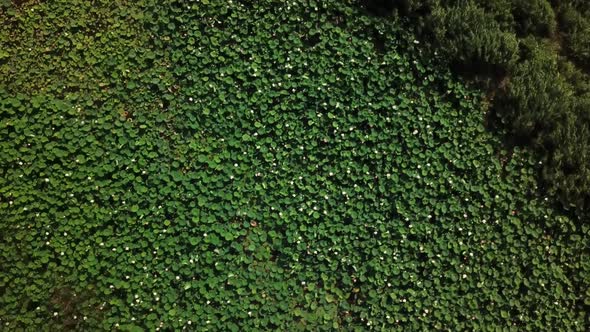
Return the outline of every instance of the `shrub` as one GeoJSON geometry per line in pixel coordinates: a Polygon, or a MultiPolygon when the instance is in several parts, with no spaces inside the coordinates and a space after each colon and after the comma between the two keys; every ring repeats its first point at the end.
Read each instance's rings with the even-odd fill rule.
{"type": "Polygon", "coordinates": [[[547,190],[558,197],[567,206],[574,203],[579,209],[587,206],[587,188],[590,188],[590,174],[588,166],[590,162],[588,157],[590,140],[588,111],[590,104],[587,81],[584,75],[555,54],[549,51],[547,46],[530,38],[522,41],[521,58],[525,59],[515,67],[505,93],[501,94],[495,104],[507,125],[511,128],[515,143],[533,146],[542,153],[545,166],[542,172],[542,178],[547,190]],[[579,82],[576,86],[570,82],[579,82]]]}
{"type": "Polygon", "coordinates": [[[547,0],[512,0],[512,12],[516,26],[516,32],[522,36],[534,35],[544,37],[548,37],[554,34],[556,30],[556,21],[555,14],[550,4],[547,0]]]}
{"type": "Polygon", "coordinates": [[[558,61],[559,72],[562,74],[566,81],[570,83],[575,92],[576,96],[583,98],[590,93],[590,76],[580,69],[580,68],[570,61],[562,57],[560,61],[558,61]]]}
{"type": "Polygon", "coordinates": [[[555,7],[570,6],[581,13],[586,13],[590,12],[590,2],[586,0],[552,0],[553,4],[555,7]]]}
{"type": "Polygon", "coordinates": [[[518,44],[514,34],[502,31],[499,25],[493,17],[473,2],[467,2],[462,5],[458,5],[446,8],[438,7],[433,10],[430,22],[435,41],[440,48],[453,63],[460,64],[480,73],[495,73],[499,71],[504,71],[517,59],[518,44]]]}
{"type": "Polygon", "coordinates": [[[482,8],[490,15],[493,16],[494,20],[498,23],[503,31],[511,31],[515,25],[512,10],[512,0],[477,0],[476,3],[482,8]]]}
{"type": "Polygon", "coordinates": [[[564,6],[560,12],[560,25],[562,29],[564,40],[564,44],[569,56],[584,66],[590,66],[590,18],[589,18],[578,11],[572,6],[564,6]]]}
{"type": "Polygon", "coordinates": [[[527,40],[522,43],[521,56],[527,60],[518,64],[512,72],[509,83],[506,88],[505,93],[500,95],[496,103],[506,121],[511,124],[513,132],[518,141],[539,142],[544,138],[542,134],[552,130],[560,119],[560,109],[565,106],[566,96],[569,92],[566,84],[559,73],[555,55],[548,53],[533,40],[527,40]]]}
{"type": "Polygon", "coordinates": [[[590,202],[587,189],[590,185],[590,150],[586,147],[590,146],[590,128],[579,123],[589,123],[588,112],[590,108],[590,99],[584,98],[578,101],[570,100],[570,109],[572,113],[562,119],[560,123],[550,135],[550,140],[560,147],[552,149],[548,159],[548,165],[544,168],[543,177],[550,189],[554,191],[564,204],[575,206],[579,213],[583,213],[583,209],[588,208],[590,202]]]}
{"type": "Polygon", "coordinates": [[[420,14],[424,14],[430,11],[434,7],[439,6],[439,0],[403,0],[399,1],[403,9],[409,13],[420,14]]]}

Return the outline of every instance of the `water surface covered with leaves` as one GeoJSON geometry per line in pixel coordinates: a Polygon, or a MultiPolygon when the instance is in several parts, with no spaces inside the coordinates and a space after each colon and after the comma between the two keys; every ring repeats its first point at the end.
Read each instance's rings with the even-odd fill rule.
{"type": "Polygon", "coordinates": [[[419,41],[401,29],[399,23],[369,17],[350,1],[228,1],[192,2],[48,2],[2,7],[0,35],[8,41],[0,56],[0,267],[0,322],[5,329],[156,330],[240,331],[245,330],[466,330],[495,328],[584,330],[588,328],[589,229],[552,208],[542,197],[536,197],[534,174],[537,164],[523,151],[503,152],[498,139],[484,130],[481,94],[457,81],[428,54],[422,54],[419,41]]]}

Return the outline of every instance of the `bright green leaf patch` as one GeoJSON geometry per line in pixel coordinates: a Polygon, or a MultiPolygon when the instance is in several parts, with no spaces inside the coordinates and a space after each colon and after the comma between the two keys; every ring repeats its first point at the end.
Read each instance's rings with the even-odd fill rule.
{"type": "Polygon", "coordinates": [[[0,60],[0,249],[0,324],[8,330],[50,329],[147,331],[166,330],[256,331],[263,330],[445,330],[510,329],[538,331],[550,326],[558,330],[587,330],[588,230],[535,195],[535,164],[525,151],[503,151],[498,140],[483,130],[480,93],[459,83],[395,23],[365,16],[353,2],[203,1],[192,3],[143,1],[126,4],[47,2],[25,4],[0,14],[7,23],[0,27],[1,37],[13,36],[7,47],[10,58],[0,60]],[[374,37],[382,31],[384,49],[376,49],[374,37]]]}

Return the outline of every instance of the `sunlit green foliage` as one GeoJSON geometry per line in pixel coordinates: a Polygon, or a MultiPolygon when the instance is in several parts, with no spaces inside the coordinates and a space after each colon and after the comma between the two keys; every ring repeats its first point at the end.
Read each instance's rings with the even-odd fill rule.
{"type": "Polygon", "coordinates": [[[395,21],[367,17],[353,1],[201,1],[188,3],[183,1],[46,1],[2,6],[0,36],[5,42],[0,61],[0,325],[7,330],[176,330],[215,331],[448,330],[503,329],[539,331],[549,326],[558,330],[588,330],[589,227],[563,214],[537,193],[534,174],[541,167],[524,150],[503,151],[498,140],[483,129],[482,94],[459,83],[395,21]]]}

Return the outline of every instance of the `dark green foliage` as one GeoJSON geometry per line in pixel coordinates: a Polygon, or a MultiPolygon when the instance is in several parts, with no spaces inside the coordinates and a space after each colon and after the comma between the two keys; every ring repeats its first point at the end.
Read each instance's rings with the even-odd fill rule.
{"type": "Polygon", "coordinates": [[[366,9],[370,12],[376,15],[381,16],[387,16],[391,15],[396,7],[396,0],[361,0],[361,2],[366,9]]]}
{"type": "Polygon", "coordinates": [[[515,61],[518,51],[518,45],[517,40],[513,34],[503,32],[493,16],[487,13],[473,2],[464,2],[451,7],[437,7],[432,11],[430,23],[434,39],[439,49],[456,64],[465,66],[471,70],[481,71],[485,73],[493,73],[497,71],[503,71],[515,61]]]}
{"type": "Polygon", "coordinates": [[[429,13],[431,9],[439,0],[396,0],[397,7],[401,9],[402,13],[409,14],[422,14],[429,13]]]}
{"type": "Polygon", "coordinates": [[[520,144],[531,145],[545,152],[543,162],[547,165],[544,169],[544,178],[554,181],[550,185],[560,189],[559,195],[565,202],[577,203],[578,206],[584,206],[584,192],[580,188],[588,188],[589,170],[590,162],[585,149],[572,149],[578,145],[567,144],[574,141],[578,144],[589,144],[588,127],[578,125],[588,121],[584,106],[577,98],[573,98],[576,92],[559,70],[557,56],[546,52],[546,46],[539,45],[533,40],[526,40],[523,55],[526,59],[513,71],[505,91],[496,101],[496,107],[502,114],[503,119],[510,125],[514,139],[520,144]]]}
{"type": "MultiPolygon", "coordinates": [[[[555,167],[547,167],[543,172],[555,172],[551,174],[545,174],[544,179],[554,179],[562,185],[557,186],[565,203],[573,203],[580,208],[590,206],[590,197],[587,190],[590,186],[590,149],[580,149],[577,145],[567,144],[563,149],[557,148],[553,149],[554,153],[551,159],[555,167]]],[[[590,145],[590,127],[586,124],[590,123],[590,78],[570,63],[563,62],[560,72],[570,85],[571,93],[567,101],[571,110],[566,116],[567,125],[556,127],[557,131],[553,138],[559,146],[567,142],[580,142],[580,144],[590,145]]]]}
{"type": "Polygon", "coordinates": [[[564,203],[572,203],[579,207],[586,207],[590,202],[587,189],[590,185],[590,157],[588,149],[580,149],[578,144],[590,145],[590,128],[587,126],[581,126],[580,123],[586,123],[590,122],[589,112],[590,108],[590,99],[586,98],[572,105],[565,104],[564,107],[569,107],[571,111],[569,115],[559,121],[554,133],[546,139],[564,147],[551,149],[553,153],[549,158],[549,166],[544,171],[545,178],[554,181],[553,185],[559,190],[558,194],[564,201],[564,203]],[[577,144],[568,144],[568,142],[574,142],[577,144]]]}
{"type": "Polygon", "coordinates": [[[583,14],[588,13],[590,10],[590,2],[589,2],[585,0],[553,0],[551,1],[554,7],[560,8],[570,6],[574,8],[577,11],[583,14]]]}
{"type": "Polygon", "coordinates": [[[510,31],[516,25],[515,20],[513,13],[513,0],[476,0],[477,5],[484,9],[487,14],[493,16],[494,20],[501,26],[502,31],[510,31]]]}
{"type": "Polygon", "coordinates": [[[559,71],[562,74],[566,81],[570,83],[575,92],[576,99],[579,100],[587,97],[590,92],[590,77],[576,65],[569,61],[558,61],[559,71]]]}
{"type": "Polygon", "coordinates": [[[515,29],[517,34],[521,36],[535,35],[541,37],[548,37],[553,35],[556,30],[556,20],[554,11],[550,3],[546,0],[512,0],[512,12],[516,26],[515,29]]]}
{"type": "Polygon", "coordinates": [[[560,11],[560,25],[563,31],[564,45],[568,53],[575,61],[588,68],[590,67],[590,10],[586,12],[579,12],[572,6],[563,6],[560,11]]]}
{"type": "MultiPolygon", "coordinates": [[[[525,61],[521,62],[511,74],[505,93],[500,95],[496,102],[498,109],[502,109],[503,118],[513,126],[514,133],[519,139],[540,144],[540,140],[547,139],[549,133],[559,125],[561,109],[567,107],[568,97],[571,93],[568,89],[566,84],[558,71],[557,58],[545,52],[542,47],[537,46],[533,40],[523,52],[527,54],[525,61]]],[[[550,142],[554,146],[559,142],[550,142]]]]}
{"type": "Polygon", "coordinates": [[[466,74],[489,91],[493,110],[503,117],[504,126],[510,134],[509,141],[534,147],[539,154],[540,159],[546,161],[543,171],[544,190],[559,197],[567,205],[574,204],[580,213],[590,207],[586,205],[590,196],[590,175],[586,157],[590,152],[587,135],[590,125],[587,114],[590,61],[590,6],[588,1],[510,0],[474,1],[460,0],[443,2],[416,0],[410,8],[429,8],[425,11],[406,12],[418,32],[435,47],[433,51],[441,52],[458,73],[466,74]]]}

